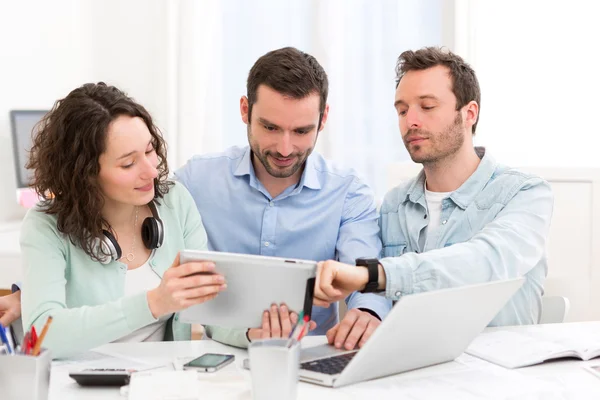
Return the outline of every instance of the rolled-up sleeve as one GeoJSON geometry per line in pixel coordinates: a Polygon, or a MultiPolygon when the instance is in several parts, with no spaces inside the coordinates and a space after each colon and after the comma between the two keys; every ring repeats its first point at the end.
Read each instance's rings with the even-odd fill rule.
{"type": "Polygon", "coordinates": [[[397,301],[403,295],[439,289],[519,277],[526,275],[544,259],[547,240],[553,208],[553,194],[548,183],[539,178],[532,178],[525,182],[492,221],[487,224],[468,241],[423,253],[408,253],[398,257],[390,257],[380,260],[386,275],[386,297],[397,301]]]}

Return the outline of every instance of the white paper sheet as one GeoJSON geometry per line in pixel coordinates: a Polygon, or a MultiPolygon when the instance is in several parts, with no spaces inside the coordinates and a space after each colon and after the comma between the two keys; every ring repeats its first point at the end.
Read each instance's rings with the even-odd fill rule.
{"type": "Polygon", "coordinates": [[[443,374],[411,380],[387,379],[371,381],[356,386],[339,389],[355,395],[358,399],[362,396],[373,398],[397,398],[413,400],[448,399],[466,400],[483,399],[506,400],[511,399],[543,399],[554,400],[563,398],[557,391],[560,387],[511,371],[501,370],[493,371],[487,370],[466,370],[453,373],[443,374]]]}
{"type": "MultiPolygon", "coordinates": [[[[77,371],[94,368],[98,368],[109,369],[107,368],[119,369],[138,370],[138,371],[161,368],[163,365],[152,364],[142,360],[125,357],[113,354],[108,354],[97,351],[90,351],[81,353],[69,358],[58,360],[53,362],[53,366],[64,366],[70,371],[77,371]]],[[[172,364],[163,366],[172,370],[172,364]]]]}

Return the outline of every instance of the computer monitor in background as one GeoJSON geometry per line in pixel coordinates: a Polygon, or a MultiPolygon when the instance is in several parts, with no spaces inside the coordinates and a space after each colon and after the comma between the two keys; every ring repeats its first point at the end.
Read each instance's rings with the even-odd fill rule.
{"type": "Polygon", "coordinates": [[[33,206],[37,201],[37,197],[31,188],[29,188],[29,183],[32,176],[32,171],[26,169],[25,166],[29,158],[29,151],[32,145],[32,139],[36,125],[49,110],[11,110],[10,115],[12,138],[13,155],[15,166],[15,173],[17,189],[17,198],[20,204],[28,208],[33,206]]]}

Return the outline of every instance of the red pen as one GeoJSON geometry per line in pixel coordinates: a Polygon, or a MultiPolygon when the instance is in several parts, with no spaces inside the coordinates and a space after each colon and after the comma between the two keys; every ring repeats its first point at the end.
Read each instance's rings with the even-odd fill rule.
{"type": "Polygon", "coordinates": [[[29,354],[30,344],[30,332],[27,332],[23,338],[21,350],[23,354],[27,355],[29,354]]]}
{"type": "Polygon", "coordinates": [[[307,326],[309,325],[309,318],[308,316],[304,316],[303,320],[304,322],[301,330],[298,336],[298,339],[296,340],[300,341],[302,338],[307,326]]]}
{"type": "Polygon", "coordinates": [[[31,348],[32,348],[36,345],[38,338],[35,327],[36,326],[32,326],[31,331],[31,342],[30,340],[31,348]]]}

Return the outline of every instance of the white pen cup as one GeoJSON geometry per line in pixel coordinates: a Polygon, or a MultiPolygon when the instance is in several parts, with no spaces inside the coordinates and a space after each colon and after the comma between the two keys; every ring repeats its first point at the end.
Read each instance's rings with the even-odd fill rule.
{"type": "Polygon", "coordinates": [[[252,385],[253,400],[278,400],[282,399],[295,400],[297,396],[297,392],[300,357],[300,343],[295,340],[289,348],[288,346],[288,339],[265,339],[250,343],[248,350],[249,354],[252,385]]]}
{"type": "Polygon", "coordinates": [[[50,378],[51,358],[50,351],[43,349],[38,356],[24,355],[20,354],[12,355],[0,355],[0,399],[23,400],[46,400],[48,396],[50,378]]]}

